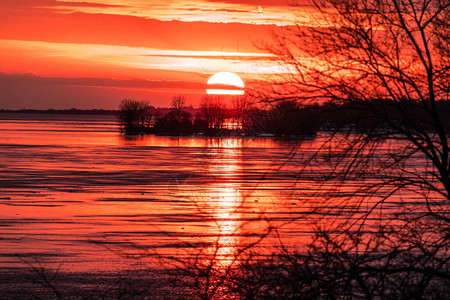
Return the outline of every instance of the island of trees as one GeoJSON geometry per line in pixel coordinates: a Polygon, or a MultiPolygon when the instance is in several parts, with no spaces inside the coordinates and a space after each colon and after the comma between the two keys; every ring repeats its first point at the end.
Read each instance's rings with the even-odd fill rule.
{"type": "MultiPolygon", "coordinates": [[[[230,105],[226,105],[223,97],[206,95],[202,98],[199,108],[194,108],[186,105],[186,98],[181,95],[173,96],[171,108],[156,108],[145,101],[139,101],[131,99],[124,99],[120,104],[117,114],[119,124],[122,132],[126,134],[147,134],[180,135],[200,134],[211,135],[271,135],[278,136],[315,135],[318,131],[341,130],[359,132],[378,132],[389,127],[388,122],[395,122],[398,126],[413,127],[419,130],[431,130],[432,122],[423,111],[419,103],[408,101],[394,101],[382,99],[372,99],[369,106],[367,101],[335,102],[331,101],[320,103],[303,105],[296,99],[280,101],[262,108],[254,104],[258,102],[249,96],[235,97],[230,105]],[[402,110],[408,111],[408,115],[398,113],[398,105],[404,106],[402,110]]],[[[450,112],[450,106],[447,101],[438,101],[436,104],[441,112],[446,128],[450,129],[450,119],[446,117],[450,112]]]]}

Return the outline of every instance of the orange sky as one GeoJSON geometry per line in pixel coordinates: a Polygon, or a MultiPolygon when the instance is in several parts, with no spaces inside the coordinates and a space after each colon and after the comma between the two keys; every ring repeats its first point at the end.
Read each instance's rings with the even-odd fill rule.
{"type": "Polygon", "coordinates": [[[0,1],[0,109],[95,108],[115,109],[123,98],[132,98],[149,101],[152,106],[168,106],[173,94],[185,94],[189,104],[197,105],[199,99],[205,92],[205,84],[209,77],[219,71],[235,72],[247,81],[281,71],[280,67],[271,61],[271,57],[255,47],[254,43],[270,39],[270,31],[277,27],[293,24],[294,20],[303,25],[307,25],[311,9],[305,5],[301,10],[304,14],[294,15],[291,8],[282,0],[208,0],[194,1],[180,0],[160,1],[138,0],[93,0],[87,1],[45,0],[0,1]]]}

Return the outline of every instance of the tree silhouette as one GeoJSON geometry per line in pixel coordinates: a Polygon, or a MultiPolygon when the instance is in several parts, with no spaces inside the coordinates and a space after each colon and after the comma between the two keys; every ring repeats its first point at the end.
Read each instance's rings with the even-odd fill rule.
{"type": "Polygon", "coordinates": [[[149,105],[148,102],[142,101],[138,101],[131,99],[125,99],[120,102],[119,108],[118,121],[121,127],[121,129],[128,133],[135,133],[144,130],[150,126],[152,119],[153,114],[152,111],[154,108],[149,105]]]}
{"type": "Polygon", "coordinates": [[[181,117],[181,113],[186,103],[186,99],[184,95],[176,95],[172,97],[172,103],[171,101],[172,110],[175,111],[179,121],[180,121],[181,117]]]}
{"type": "MultiPolygon", "coordinates": [[[[445,299],[450,291],[450,154],[446,121],[449,116],[442,103],[449,100],[450,38],[450,2],[446,0],[315,0],[312,5],[322,14],[308,26],[295,26],[275,32],[275,40],[263,46],[285,65],[288,72],[273,79],[272,86],[266,85],[253,93],[263,101],[268,101],[283,109],[296,102],[295,108],[318,102],[329,102],[321,107],[332,110],[338,107],[351,116],[361,115],[352,122],[356,127],[329,133],[317,152],[303,154],[304,160],[299,162],[296,180],[306,182],[315,195],[302,198],[303,204],[322,217],[316,222],[313,240],[304,248],[294,252],[280,243],[280,251],[270,259],[246,260],[243,254],[236,268],[227,269],[226,278],[214,279],[213,261],[188,266],[198,267],[197,282],[204,298],[215,298],[207,291],[219,289],[213,284],[218,284],[236,298],[290,298],[445,299]]],[[[210,127],[219,126],[222,114],[210,96],[202,99],[203,114],[210,127]]],[[[289,223],[299,221],[294,216],[289,223]]]]}
{"type": "Polygon", "coordinates": [[[246,132],[250,131],[252,126],[252,114],[256,109],[255,103],[253,98],[252,98],[247,95],[242,96],[233,98],[232,103],[233,115],[235,119],[240,125],[243,131],[246,132]]]}
{"type": "Polygon", "coordinates": [[[325,216],[317,225],[316,237],[307,250],[296,254],[284,249],[280,256],[285,262],[280,275],[288,273],[297,280],[285,280],[286,289],[297,295],[309,295],[313,297],[378,298],[438,298],[445,297],[450,276],[450,241],[448,234],[450,227],[450,162],[447,126],[448,112],[440,110],[440,102],[449,100],[450,42],[450,2],[438,0],[380,0],[374,1],[352,0],[317,0],[312,3],[321,14],[309,27],[298,26],[276,32],[274,41],[263,46],[286,66],[287,73],[273,79],[273,85],[257,92],[262,100],[277,103],[293,100],[303,105],[326,101],[344,107],[351,107],[353,114],[365,115],[356,124],[357,130],[331,133],[313,156],[308,156],[299,167],[298,178],[314,182],[320,202],[303,200],[325,216]],[[394,214],[386,209],[390,204],[396,206],[394,214]]]}
{"type": "Polygon", "coordinates": [[[208,129],[221,129],[225,120],[225,105],[223,102],[223,98],[219,96],[212,96],[206,95],[202,97],[200,104],[201,112],[203,117],[208,125],[208,129]]]}

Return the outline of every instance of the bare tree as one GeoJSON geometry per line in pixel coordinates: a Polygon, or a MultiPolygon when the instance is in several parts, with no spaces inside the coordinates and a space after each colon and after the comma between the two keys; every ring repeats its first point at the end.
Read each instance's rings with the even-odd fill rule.
{"type": "MultiPolygon", "coordinates": [[[[317,0],[312,3],[321,14],[310,27],[298,26],[276,32],[274,41],[264,46],[286,67],[287,73],[279,77],[260,96],[263,101],[277,102],[294,99],[302,104],[327,101],[342,106],[349,104],[373,122],[374,128],[360,128],[355,132],[330,132],[329,137],[314,156],[305,158],[305,163],[299,166],[299,177],[313,182],[322,200],[317,207],[326,217],[324,222],[318,224],[317,235],[308,252],[295,255],[286,250],[282,255],[298,274],[310,274],[300,280],[311,280],[310,294],[334,297],[391,298],[429,297],[438,298],[445,295],[450,274],[450,241],[448,234],[450,227],[450,158],[446,120],[450,113],[442,109],[449,97],[450,43],[450,2],[439,0],[317,0]],[[333,225],[330,220],[332,210],[336,216],[336,202],[342,210],[333,225]],[[393,214],[385,210],[386,205],[395,205],[396,209],[393,214]]],[[[305,288],[298,293],[307,293],[305,288]]]]}
{"type": "Polygon", "coordinates": [[[178,120],[182,119],[181,118],[181,114],[182,110],[186,104],[186,97],[183,95],[176,95],[172,97],[172,101],[171,104],[173,110],[177,112],[178,120]]]}
{"type": "MultiPolygon", "coordinates": [[[[281,245],[281,251],[268,261],[241,260],[226,271],[226,278],[213,273],[217,257],[213,256],[201,262],[198,256],[186,266],[195,268],[196,287],[203,298],[215,298],[219,287],[225,287],[237,298],[287,297],[292,298],[379,298],[383,299],[444,298],[449,294],[450,266],[450,153],[446,120],[450,113],[442,109],[449,96],[450,42],[450,2],[441,0],[317,0],[312,3],[322,15],[309,27],[299,26],[277,31],[274,41],[265,46],[290,73],[274,79],[273,85],[260,91],[261,100],[279,103],[292,99],[303,105],[313,102],[328,102],[343,107],[348,104],[363,115],[365,120],[355,120],[355,130],[330,132],[317,153],[304,155],[304,160],[298,167],[298,181],[308,182],[310,188],[316,191],[314,197],[305,197],[305,203],[323,217],[317,222],[314,239],[303,251],[295,252],[281,245]],[[372,128],[358,126],[367,119],[374,120],[372,128]]],[[[201,107],[208,124],[213,127],[223,118],[213,98],[206,96],[202,101],[201,107]]]]}
{"type": "Polygon", "coordinates": [[[248,130],[251,126],[252,125],[251,116],[252,112],[256,109],[255,103],[255,99],[247,95],[243,95],[245,96],[237,97],[233,98],[232,105],[234,111],[235,117],[235,118],[239,123],[239,124],[244,131],[248,130]]]}
{"type": "Polygon", "coordinates": [[[204,117],[208,125],[208,128],[221,129],[225,120],[225,106],[223,102],[223,98],[219,96],[213,96],[205,95],[201,100],[200,105],[203,117],[204,117]]]}
{"type": "MultiPolygon", "coordinates": [[[[449,24],[450,2],[437,0],[411,1],[392,0],[372,1],[331,0],[314,2],[317,9],[323,12],[320,26],[304,28],[299,27],[277,34],[275,43],[266,46],[292,71],[288,75],[280,79],[268,93],[273,101],[289,98],[296,99],[303,103],[310,101],[327,100],[337,103],[352,103],[369,117],[382,120],[384,125],[376,135],[365,134],[353,140],[346,149],[339,147],[336,151],[348,153],[358,145],[374,153],[388,139],[402,140],[403,144],[389,157],[395,165],[389,166],[390,180],[384,184],[403,190],[406,186],[413,187],[416,192],[426,195],[427,213],[437,219],[450,221],[441,209],[434,207],[430,196],[441,197],[448,201],[450,193],[449,171],[450,167],[448,138],[445,124],[446,112],[439,111],[441,101],[448,99],[448,85],[450,62],[449,24]],[[407,170],[407,164],[412,160],[423,159],[426,169],[412,173],[407,170]],[[377,105],[374,100],[385,100],[377,105]],[[421,122],[417,122],[420,113],[421,122]]],[[[352,170],[361,173],[361,167],[353,168],[354,161],[338,159],[335,172],[346,170],[341,175],[350,175],[352,170]]],[[[371,157],[367,153],[356,158],[371,157]]],[[[380,167],[379,171],[389,171],[380,167]]]]}
{"type": "Polygon", "coordinates": [[[148,102],[142,101],[138,101],[131,99],[125,99],[120,102],[119,108],[118,121],[122,131],[123,130],[126,132],[136,132],[148,128],[151,124],[153,113],[154,108],[149,105],[148,102]]]}

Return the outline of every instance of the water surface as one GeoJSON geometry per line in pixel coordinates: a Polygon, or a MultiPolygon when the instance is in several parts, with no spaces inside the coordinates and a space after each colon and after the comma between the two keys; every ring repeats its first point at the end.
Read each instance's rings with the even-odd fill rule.
{"type": "MultiPolygon", "coordinates": [[[[296,154],[299,143],[260,138],[223,138],[140,136],[121,136],[113,116],[90,116],[3,114],[0,118],[0,207],[1,267],[22,266],[25,260],[72,271],[120,270],[135,263],[152,265],[162,257],[182,257],[196,254],[197,249],[219,244],[223,255],[231,255],[236,247],[257,239],[266,232],[269,225],[288,221],[308,210],[299,205],[298,191],[311,188],[298,184],[296,154]]],[[[281,231],[296,244],[310,229],[297,227],[281,231]]],[[[312,149],[313,141],[306,141],[301,146],[302,155],[312,149]]],[[[273,245],[275,240],[267,239],[257,246],[263,248],[273,245]]]]}
{"type": "MultiPolygon", "coordinates": [[[[311,237],[314,221],[337,217],[348,218],[351,214],[352,206],[343,207],[341,202],[328,199],[321,191],[328,187],[308,180],[306,175],[325,174],[330,171],[326,165],[305,168],[304,160],[323,150],[319,147],[328,134],[319,135],[313,138],[287,141],[268,138],[213,138],[193,136],[183,137],[143,136],[125,136],[119,133],[114,116],[31,115],[27,114],[0,114],[0,268],[22,267],[39,265],[68,272],[114,272],[128,269],[133,265],[159,267],[165,258],[178,260],[213,253],[225,261],[243,247],[257,241],[271,229],[270,234],[253,248],[258,251],[270,253],[282,244],[291,249],[298,248],[311,237]],[[327,214],[311,209],[327,205],[327,214]]],[[[383,211],[395,210],[397,206],[395,199],[383,202],[383,211]]],[[[346,185],[357,187],[364,184],[355,178],[346,185]]],[[[414,194],[407,199],[414,204],[414,194]]]]}

